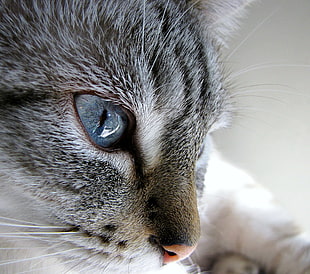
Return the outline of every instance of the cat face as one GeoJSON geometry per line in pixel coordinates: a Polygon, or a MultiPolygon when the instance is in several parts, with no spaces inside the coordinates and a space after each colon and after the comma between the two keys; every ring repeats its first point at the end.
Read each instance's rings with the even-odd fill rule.
{"type": "MultiPolygon", "coordinates": [[[[63,258],[80,258],[81,263],[103,270],[115,271],[157,267],[162,264],[163,246],[180,245],[194,246],[197,242],[200,232],[197,204],[197,195],[201,195],[207,150],[206,136],[209,131],[221,125],[227,116],[228,108],[217,51],[219,40],[214,36],[206,34],[192,4],[185,1],[60,1],[54,4],[41,1],[23,3],[19,1],[1,1],[1,49],[0,112],[2,192],[11,203],[22,203],[17,214],[28,221],[37,220],[44,223],[65,226],[73,235],[58,235],[59,249],[79,249],[74,252],[63,252],[63,258]]],[[[3,208],[1,215],[10,212],[8,208],[3,208]]]]}

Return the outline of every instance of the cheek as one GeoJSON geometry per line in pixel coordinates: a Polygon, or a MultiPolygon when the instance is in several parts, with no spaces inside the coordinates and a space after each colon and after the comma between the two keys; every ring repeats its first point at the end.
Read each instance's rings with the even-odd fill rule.
{"type": "Polygon", "coordinates": [[[114,227],[110,224],[117,224],[121,226],[125,216],[133,216],[133,208],[137,200],[138,195],[136,191],[137,187],[134,187],[134,182],[128,180],[121,176],[120,173],[107,162],[100,162],[76,160],[72,161],[68,156],[66,158],[67,162],[54,167],[54,171],[45,176],[46,183],[41,188],[40,198],[50,204],[54,215],[65,223],[78,227],[95,235],[99,234],[107,226],[114,227]],[[47,200],[45,193],[53,193],[52,197],[47,200]]]}

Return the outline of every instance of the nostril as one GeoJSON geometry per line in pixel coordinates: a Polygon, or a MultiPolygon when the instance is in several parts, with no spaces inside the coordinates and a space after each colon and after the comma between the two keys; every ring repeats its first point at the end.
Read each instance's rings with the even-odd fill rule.
{"type": "Polygon", "coordinates": [[[153,245],[159,246],[163,252],[163,263],[166,264],[173,262],[179,261],[186,258],[192,254],[196,247],[196,245],[192,246],[184,244],[166,245],[161,245],[160,240],[157,236],[151,235],[149,238],[150,243],[153,245]]]}
{"type": "Polygon", "coordinates": [[[162,246],[164,250],[164,254],[163,259],[164,264],[165,264],[182,260],[191,255],[191,253],[195,250],[196,246],[176,245],[172,245],[170,246],[162,246]]]}
{"type": "Polygon", "coordinates": [[[167,252],[169,256],[176,256],[177,254],[173,252],[165,250],[166,254],[167,252]]]}

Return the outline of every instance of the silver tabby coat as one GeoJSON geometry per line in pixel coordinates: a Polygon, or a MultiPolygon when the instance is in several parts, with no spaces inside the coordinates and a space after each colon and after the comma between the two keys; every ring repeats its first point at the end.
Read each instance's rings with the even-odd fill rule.
{"type": "MultiPolygon", "coordinates": [[[[240,212],[230,194],[218,202],[206,197],[204,183],[211,150],[210,132],[229,123],[231,107],[219,55],[227,35],[235,28],[237,19],[248,0],[206,0],[195,1],[183,0],[85,0],[36,0],[30,1],[0,0],[0,185],[0,273],[17,273],[25,271],[32,273],[98,273],[102,272],[135,273],[158,269],[166,262],[179,260],[190,254],[201,238],[197,254],[192,257],[202,270],[209,270],[215,258],[231,252],[248,257],[264,268],[282,273],[304,273],[310,266],[309,241],[299,234],[290,220],[283,217],[273,223],[266,217],[259,219],[255,211],[240,212]],[[223,233],[223,237],[207,232],[213,226],[223,233]],[[284,237],[298,237],[291,242],[284,237]],[[210,211],[212,201],[217,205],[210,211]]],[[[248,261],[252,268],[243,273],[257,273],[259,267],[248,261]]],[[[221,274],[221,265],[214,265],[214,270],[221,274]]],[[[270,216],[274,215],[274,207],[270,205],[270,216]]]]}

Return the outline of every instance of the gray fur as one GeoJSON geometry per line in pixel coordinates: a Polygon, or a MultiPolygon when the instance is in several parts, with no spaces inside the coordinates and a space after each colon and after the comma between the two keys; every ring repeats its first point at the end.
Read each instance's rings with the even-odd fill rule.
{"type": "MultiPolygon", "coordinates": [[[[167,1],[118,0],[110,1],[39,1],[0,0],[0,132],[1,216],[19,218],[26,221],[67,227],[67,231],[79,231],[83,233],[72,236],[60,235],[55,239],[59,244],[54,252],[80,247],[77,252],[61,254],[64,260],[79,259],[79,264],[70,266],[76,270],[88,268],[120,272],[158,268],[161,264],[161,250],[159,245],[181,244],[196,245],[200,232],[196,196],[201,194],[206,163],[196,164],[200,150],[209,131],[225,125],[229,120],[229,102],[227,98],[222,71],[218,61],[219,36],[207,31],[196,14],[203,12],[190,2],[173,0],[167,1]],[[122,150],[107,152],[94,147],[81,128],[72,103],[73,94],[85,92],[96,94],[123,106],[135,116],[135,131],[128,138],[130,145],[122,150]]],[[[52,241],[46,238],[47,245],[52,241]]]]}

